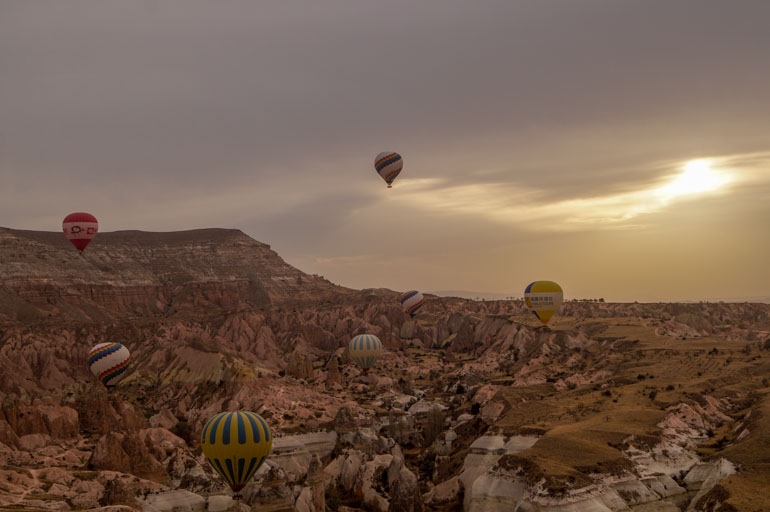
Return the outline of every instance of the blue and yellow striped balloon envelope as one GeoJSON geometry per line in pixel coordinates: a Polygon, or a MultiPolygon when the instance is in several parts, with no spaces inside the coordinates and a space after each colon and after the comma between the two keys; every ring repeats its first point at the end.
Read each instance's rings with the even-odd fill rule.
{"type": "Polygon", "coordinates": [[[271,450],[272,444],[272,435],[269,427],[262,417],[255,413],[246,411],[220,413],[211,418],[204,426],[201,439],[202,450],[212,468],[219,473],[236,493],[241,490],[264,462],[271,450]]]}
{"type": "Polygon", "coordinates": [[[354,337],[349,343],[348,350],[351,358],[357,365],[363,369],[365,373],[373,366],[377,359],[381,355],[383,348],[382,343],[377,336],[370,334],[363,334],[354,337]]]}

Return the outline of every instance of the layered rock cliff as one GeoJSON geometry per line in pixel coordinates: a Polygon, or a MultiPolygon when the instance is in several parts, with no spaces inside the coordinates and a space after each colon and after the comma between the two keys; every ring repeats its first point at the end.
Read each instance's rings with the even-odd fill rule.
{"type": "Polygon", "coordinates": [[[276,304],[321,303],[347,291],[318,276],[311,276],[287,264],[267,245],[254,240],[238,230],[206,229],[166,233],[127,231],[100,233],[82,254],[78,253],[61,233],[28,231],[0,228],[0,306],[6,321],[39,322],[53,317],[57,321],[107,321],[133,316],[172,315],[186,312],[197,318],[206,315],[207,310],[235,310],[241,307],[268,307],[276,304]]]}

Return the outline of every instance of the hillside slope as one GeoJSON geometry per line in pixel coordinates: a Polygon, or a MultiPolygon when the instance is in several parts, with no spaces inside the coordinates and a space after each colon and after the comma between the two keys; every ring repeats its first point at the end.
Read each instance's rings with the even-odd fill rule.
{"type": "Polygon", "coordinates": [[[199,313],[207,308],[233,310],[241,306],[262,307],[280,303],[318,302],[349,291],[318,276],[311,276],[289,265],[266,245],[251,238],[236,229],[206,229],[163,233],[128,231],[100,233],[81,256],[60,233],[16,230],[0,227],[0,313],[10,320],[37,322],[47,318],[87,320],[106,320],[128,315],[167,315],[176,313],[186,305],[193,305],[199,313]]]}

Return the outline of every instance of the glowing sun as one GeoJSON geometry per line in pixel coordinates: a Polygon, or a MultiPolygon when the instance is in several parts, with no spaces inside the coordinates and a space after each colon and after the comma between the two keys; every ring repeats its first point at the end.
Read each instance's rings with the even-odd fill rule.
{"type": "Polygon", "coordinates": [[[681,173],[672,177],[669,182],[660,187],[657,191],[662,198],[666,200],[681,196],[702,194],[718,190],[728,183],[731,180],[725,172],[711,168],[712,162],[707,159],[697,159],[688,162],[684,165],[681,173]]]}

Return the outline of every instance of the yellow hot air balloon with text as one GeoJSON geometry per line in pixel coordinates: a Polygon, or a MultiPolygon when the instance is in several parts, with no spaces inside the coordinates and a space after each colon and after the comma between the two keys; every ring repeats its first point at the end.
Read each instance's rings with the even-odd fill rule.
{"type": "Polygon", "coordinates": [[[563,301],[563,290],[557,283],[550,281],[535,281],[528,285],[525,290],[524,299],[529,310],[541,321],[543,325],[547,325],[551,318],[559,309],[563,301]]]}

